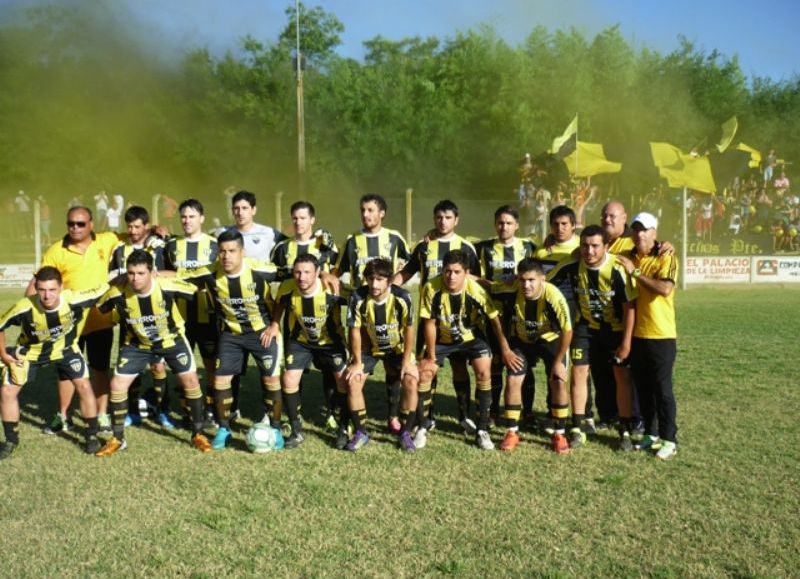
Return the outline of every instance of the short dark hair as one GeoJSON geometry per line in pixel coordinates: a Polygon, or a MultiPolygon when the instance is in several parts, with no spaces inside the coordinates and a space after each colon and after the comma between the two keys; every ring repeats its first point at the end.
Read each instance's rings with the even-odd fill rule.
{"type": "Polygon", "coordinates": [[[518,223],[519,219],[519,213],[517,209],[510,205],[506,204],[501,206],[495,211],[494,216],[495,222],[501,215],[506,214],[511,215],[518,223]]]}
{"type": "Polygon", "coordinates": [[[359,206],[363,206],[365,203],[372,202],[376,203],[380,210],[387,212],[387,204],[384,198],[378,194],[370,193],[362,196],[359,202],[359,206]]]}
{"type": "Polygon", "coordinates": [[[307,209],[311,217],[315,217],[315,209],[313,205],[309,202],[305,201],[297,201],[291,205],[290,210],[290,215],[294,214],[297,211],[301,209],[307,209]]]}
{"type": "Polygon", "coordinates": [[[314,265],[315,269],[319,270],[320,264],[318,258],[314,255],[310,253],[306,253],[298,256],[294,261],[293,266],[299,263],[310,263],[314,265]]]}
{"type": "Polygon", "coordinates": [[[194,210],[201,215],[204,215],[204,208],[202,204],[199,200],[192,198],[184,200],[180,204],[178,210],[179,214],[183,212],[184,209],[190,208],[194,210]]]}
{"type": "Polygon", "coordinates": [[[238,202],[243,200],[247,202],[251,207],[256,207],[256,197],[254,193],[245,190],[241,190],[235,194],[232,198],[231,203],[232,206],[238,202]]]}
{"type": "Polygon", "coordinates": [[[143,224],[149,224],[149,213],[144,207],[135,205],[130,207],[125,211],[124,219],[127,225],[137,220],[141,220],[143,224]]]}
{"type": "Polygon", "coordinates": [[[433,214],[441,212],[453,212],[456,217],[460,214],[457,205],[452,201],[446,198],[445,200],[441,200],[434,206],[433,210],[433,214]]]}
{"type": "Polygon", "coordinates": [[[60,271],[56,268],[52,266],[42,266],[34,275],[35,282],[51,281],[54,280],[60,285],[62,284],[62,276],[60,271]]]}
{"type": "Polygon", "coordinates": [[[576,215],[573,209],[567,206],[563,205],[559,205],[551,209],[549,215],[549,223],[552,225],[557,218],[565,216],[569,217],[570,221],[572,225],[576,225],[576,215]]]}
{"type": "Polygon", "coordinates": [[[580,239],[582,240],[588,237],[592,237],[598,235],[602,237],[603,242],[604,246],[609,244],[610,240],[608,233],[601,226],[596,224],[586,226],[581,232],[580,235],[580,239]]]}
{"type": "Polygon", "coordinates": [[[150,253],[142,249],[135,249],[128,257],[126,261],[126,268],[137,265],[145,264],[148,269],[152,271],[154,262],[153,257],[150,253]]]}
{"type": "Polygon", "coordinates": [[[240,247],[244,247],[244,239],[242,234],[236,229],[231,227],[227,229],[220,233],[217,239],[218,245],[228,242],[236,242],[240,247]]]}
{"type": "Polygon", "coordinates": [[[365,279],[372,277],[379,277],[392,278],[394,271],[390,260],[383,258],[376,258],[367,263],[364,269],[363,275],[365,279]]]}
{"type": "Polygon", "coordinates": [[[89,221],[93,221],[93,214],[90,208],[82,205],[78,205],[69,208],[67,214],[68,219],[73,212],[80,211],[85,211],[89,217],[89,221]]]}
{"type": "Polygon", "coordinates": [[[533,272],[537,274],[544,275],[544,269],[540,261],[530,257],[528,257],[521,260],[518,264],[517,269],[517,273],[520,275],[525,274],[523,273],[533,272]]]}
{"type": "Polygon", "coordinates": [[[443,270],[447,265],[461,264],[465,270],[469,271],[470,260],[469,255],[461,249],[453,249],[446,253],[443,259],[443,270]]]}

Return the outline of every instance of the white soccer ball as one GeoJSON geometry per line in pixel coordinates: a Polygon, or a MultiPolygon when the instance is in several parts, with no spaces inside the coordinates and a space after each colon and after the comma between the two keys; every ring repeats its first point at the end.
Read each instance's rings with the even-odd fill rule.
{"type": "Polygon", "coordinates": [[[269,452],[278,448],[282,447],[282,437],[279,431],[264,423],[254,423],[247,432],[246,437],[246,443],[249,450],[254,453],[260,454],[269,452]]]}

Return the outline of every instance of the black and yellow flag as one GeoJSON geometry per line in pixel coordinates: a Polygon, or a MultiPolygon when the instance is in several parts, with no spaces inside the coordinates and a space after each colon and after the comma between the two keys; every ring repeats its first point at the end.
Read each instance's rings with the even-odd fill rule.
{"type": "Polygon", "coordinates": [[[563,159],[575,150],[577,145],[578,117],[577,114],[567,127],[563,134],[553,140],[550,153],[562,159],[563,159]]]}
{"type": "Polygon", "coordinates": [[[722,153],[728,148],[733,140],[738,128],[738,121],[736,116],[733,116],[723,123],[721,127],[722,132],[720,140],[716,147],[719,152],[722,153]]]}

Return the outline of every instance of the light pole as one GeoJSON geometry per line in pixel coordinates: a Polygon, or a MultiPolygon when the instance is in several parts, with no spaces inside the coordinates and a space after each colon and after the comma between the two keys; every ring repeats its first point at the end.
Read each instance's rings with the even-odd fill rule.
{"type": "Polygon", "coordinates": [[[296,0],[296,88],[297,110],[298,150],[298,183],[300,196],[303,197],[305,193],[305,142],[303,79],[303,72],[302,57],[300,49],[300,1],[296,0]]]}

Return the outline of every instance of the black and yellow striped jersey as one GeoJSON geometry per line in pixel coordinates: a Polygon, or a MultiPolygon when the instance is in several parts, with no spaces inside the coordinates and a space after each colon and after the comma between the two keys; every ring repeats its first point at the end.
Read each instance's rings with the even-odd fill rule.
{"type": "MultiPolygon", "coordinates": [[[[546,275],[555,268],[566,262],[572,261],[576,259],[573,254],[580,244],[580,239],[576,234],[571,239],[560,243],[555,243],[549,247],[541,247],[535,251],[534,258],[541,263],[546,275]]],[[[570,304],[574,304],[574,298],[572,287],[565,277],[562,283],[558,288],[570,304]]]]}
{"type": "Polygon", "coordinates": [[[516,269],[518,264],[522,259],[533,256],[536,249],[535,244],[530,240],[514,237],[508,245],[497,238],[481,241],[475,247],[478,256],[482,277],[492,283],[492,294],[510,286],[516,280],[516,269]]]}
{"type": "Polygon", "coordinates": [[[345,299],[332,293],[324,288],[322,283],[318,281],[314,292],[308,296],[303,295],[299,290],[293,278],[283,283],[279,289],[276,301],[283,306],[283,331],[284,339],[291,339],[306,345],[319,346],[344,343],[344,334],[341,315],[341,307],[347,304],[345,299]]]}
{"type": "Polygon", "coordinates": [[[512,286],[513,291],[499,295],[502,306],[502,315],[504,319],[504,328],[507,328],[509,340],[513,338],[527,344],[532,344],[539,340],[550,342],[556,340],[561,333],[573,330],[570,315],[570,306],[558,288],[550,283],[544,282],[542,295],[537,299],[527,299],[518,282],[512,286]]]}
{"type": "Polygon", "coordinates": [[[320,263],[321,271],[329,271],[336,262],[338,255],[338,249],[334,242],[331,247],[326,244],[321,236],[315,236],[306,241],[299,241],[293,238],[285,239],[277,244],[272,251],[271,262],[277,266],[279,280],[291,279],[294,262],[299,255],[309,254],[315,255],[320,263]]]}
{"type": "Polygon", "coordinates": [[[238,335],[250,332],[260,332],[269,326],[274,305],[269,284],[277,280],[277,269],[275,265],[267,262],[244,258],[241,271],[234,275],[226,275],[220,263],[215,263],[205,270],[196,272],[187,278],[208,290],[214,300],[217,315],[225,331],[238,335]]]}
{"type": "MultiPolygon", "coordinates": [[[[636,319],[633,336],[638,338],[653,339],[675,339],[677,335],[674,301],[675,289],[666,297],[650,290],[642,284],[636,283],[638,291],[638,297],[636,303],[636,319]]],[[[678,279],[678,261],[673,253],[658,255],[659,247],[657,243],[649,255],[639,255],[635,248],[630,251],[628,255],[643,276],[660,280],[666,280],[676,284],[678,279]]]]}
{"type": "Polygon", "coordinates": [[[389,352],[402,354],[404,349],[404,333],[407,327],[413,325],[413,311],[410,293],[406,290],[391,284],[387,297],[381,302],[376,301],[370,294],[368,286],[363,286],[353,292],[349,299],[347,322],[349,328],[362,328],[366,333],[369,339],[369,343],[362,342],[363,351],[369,351],[375,356],[380,356],[389,352]]]}
{"type": "Polygon", "coordinates": [[[437,329],[437,344],[456,344],[470,341],[477,338],[485,338],[485,330],[486,322],[497,317],[499,313],[486,291],[474,280],[466,279],[464,289],[456,294],[449,293],[444,287],[442,277],[436,277],[424,286],[421,297],[420,318],[436,320],[437,329]]]}
{"type": "Polygon", "coordinates": [[[34,363],[45,363],[62,359],[65,352],[78,352],[78,339],[89,310],[103,295],[109,288],[108,284],[103,284],[92,290],[70,290],[66,289],[61,292],[59,306],[51,310],[46,310],[41,304],[37,295],[30,296],[20,300],[0,318],[0,332],[12,326],[20,326],[20,332],[17,348],[17,356],[34,363]]]}
{"type": "Polygon", "coordinates": [[[122,235],[119,242],[112,251],[108,266],[109,276],[113,278],[126,272],[126,260],[135,249],[143,249],[152,255],[154,262],[154,270],[162,270],[165,268],[164,255],[164,242],[156,236],[150,236],[144,244],[139,245],[135,245],[130,242],[126,235],[122,235]]]}
{"type": "Polygon", "coordinates": [[[585,321],[592,329],[599,329],[603,325],[608,325],[615,331],[622,331],[624,304],[637,298],[637,291],[625,269],[616,260],[612,254],[608,253],[603,263],[598,269],[591,269],[586,266],[583,260],[567,262],[552,270],[546,279],[558,287],[565,283],[569,283],[574,293],[578,311],[576,321],[585,321]]]}
{"type": "Polygon", "coordinates": [[[391,261],[394,271],[398,270],[401,261],[407,261],[410,256],[408,247],[404,238],[397,231],[386,228],[382,228],[378,233],[368,233],[361,231],[349,235],[335,268],[340,276],[348,272],[350,276],[350,285],[355,288],[361,287],[367,282],[363,277],[363,272],[368,262],[379,257],[391,261]]]}
{"type": "Polygon", "coordinates": [[[477,276],[481,274],[477,256],[474,246],[466,239],[458,235],[454,235],[447,240],[434,239],[429,241],[421,241],[416,245],[408,262],[404,267],[402,271],[411,276],[418,272],[420,276],[420,287],[442,273],[444,257],[450,250],[459,249],[468,254],[470,258],[469,272],[477,276]]]}
{"type": "Polygon", "coordinates": [[[147,350],[154,348],[168,348],[174,346],[177,340],[183,336],[184,321],[177,307],[176,300],[180,299],[193,300],[197,289],[193,284],[177,279],[161,278],[153,277],[151,290],[145,295],[136,294],[127,283],[121,287],[113,287],[98,301],[98,307],[102,313],[115,310],[121,322],[121,343],[147,350]]]}
{"type": "MultiPolygon", "coordinates": [[[[201,233],[198,239],[192,240],[182,237],[172,237],[167,241],[164,251],[165,269],[176,271],[176,275],[183,278],[189,277],[203,268],[207,268],[216,261],[218,253],[218,244],[214,237],[205,233],[201,233]]],[[[204,290],[199,292],[194,302],[179,301],[179,307],[182,315],[187,324],[193,325],[197,323],[213,323],[214,299],[204,290]]]]}
{"type": "Polygon", "coordinates": [[[630,230],[626,226],[625,232],[622,236],[613,241],[609,246],[608,252],[615,255],[622,255],[633,250],[634,244],[630,230]]]}

